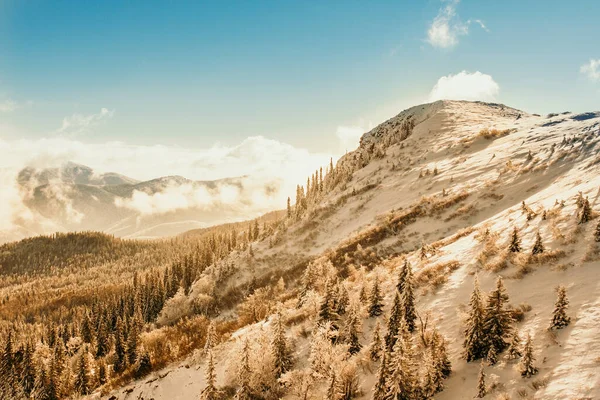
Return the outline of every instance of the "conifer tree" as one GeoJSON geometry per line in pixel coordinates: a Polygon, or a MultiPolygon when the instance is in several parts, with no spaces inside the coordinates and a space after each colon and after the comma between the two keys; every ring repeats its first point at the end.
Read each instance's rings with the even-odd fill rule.
{"type": "Polygon", "coordinates": [[[215,322],[211,321],[207,329],[205,344],[204,349],[205,354],[207,354],[217,343],[217,338],[215,322]]]}
{"type": "Polygon", "coordinates": [[[383,311],[383,297],[380,290],[378,277],[375,277],[375,281],[374,281],[371,293],[369,297],[369,317],[376,317],[381,315],[383,311]]]}
{"type": "Polygon", "coordinates": [[[521,357],[522,354],[520,346],[520,338],[516,329],[513,332],[509,346],[507,352],[507,357],[509,360],[513,360],[517,358],[521,357]]]}
{"type": "Polygon", "coordinates": [[[325,398],[325,400],[339,400],[339,394],[337,378],[336,373],[334,368],[331,368],[330,371],[329,381],[327,390],[325,398]]]}
{"type": "Polygon", "coordinates": [[[218,400],[218,391],[216,387],[216,377],[213,357],[212,350],[209,350],[207,356],[207,365],[205,373],[206,386],[202,391],[200,397],[201,400],[218,400]]]}
{"type": "Polygon", "coordinates": [[[373,388],[373,393],[372,400],[386,400],[387,391],[388,387],[389,364],[389,357],[387,352],[383,352],[381,359],[381,363],[378,370],[376,382],[373,388]]]}
{"type": "Polygon", "coordinates": [[[391,353],[395,344],[399,330],[400,324],[402,320],[402,306],[399,293],[396,291],[392,307],[388,321],[387,328],[387,332],[385,338],[386,352],[391,353]]]}
{"type": "Polygon", "coordinates": [[[485,381],[485,377],[484,364],[482,360],[478,377],[478,392],[476,397],[479,398],[483,398],[487,395],[487,390],[485,381]]]}
{"type": "Polygon", "coordinates": [[[413,280],[412,269],[408,263],[405,263],[407,271],[406,270],[403,292],[401,292],[401,299],[403,310],[402,315],[405,323],[409,332],[414,332],[416,325],[416,320],[417,318],[415,308],[415,302],[413,288],[413,280]]]}
{"type": "Polygon", "coordinates": [[[596,227],[594,235],[594,238],[595,242],[600,242],[600,222],[599,222],[596,227]]]}
{"type": "Polygon", "coordinates": [[[536,235],[536,240],[532,249],[532,254],[534,255],[539,254],[544,252],[544,247],[542,239],[540,234],[539,231],[538,231],[536,235]]]}
{"type": "Polygon", "coordinates": [[[399,400],[411,400],[415,399],[418,389],[418,383],[413,362],[413,354],[411,337],[407,333],[407,326],[402,322],[400,329],[400,334],[394,346],[392,354],[390,358],[390,373],[388,383],[387,398],[399,400]]]}
{"type": "Polygon", "coordinates": [[[240,365],[237,372],[237,379],[239,387],[235,399],[238,400],[250,400],[252,397],[252,391],[250,385],[251,374],[252,372],[250,368],[250,351],[248,339],[245,339],[242,350],[241,361],[240,365]]]}
{"type": "Polygon", "coordinates": [[[0,376],[5,377],[11,377],[15,366],[14,353],[14,348],[13,335],[12,330],[9,330],[2,354],[1,353],[2,357],[0,359],[0,376]]]}
{"type": "Polygon", "coordinates": [[[146,349],[142,345],[138,351],[138,357],[136,363],[136,376],[141,377],[147,375],[152,369],[152,365],[150,355],[146,349]]]}
{"type": "Polygon", "coordinates": [[[319,313],[319,317],[321,322],[325,322],[330,321],[334,330],[338,329],[337,323],[338,317],[337,313],[335,310],[335,297],[336,297],[334,284],[333,284],[332,280],[328,280],[326,284],[325,294],[320,307],[319,313]]]}
{"type": "Polygon", "coordinates": [[[337,284],[337,294],[335,303],[336,309],[336,313],[339,315],[344,315],[346,312],[346,308],[349,303],[349,299],[348,292],[344,284],[337,284]]]}
{"type": "Polygon", "coordinates": [[[469,305],[470,309],[465,330],[465,338],[463,346],[465,351],[465,355],[467,362],[485,357],[487,348],[486,343],[486,334],[484,330],[484,312],[478,280],[476,278],[474,285],[474,289],[472,293],[469,305]]]}
{"type": "Polygon", "coordinates": [[[138,353],[139,337],[138,324],[135,317],[130,320],[128,333],[127,338],[127,360],[129,365],[134,365],[137,359],[138,353]]]}
{"type": "Polygon", "coordinates": [[[397,288],[397,289],[399,293],[403,293],[407,275],[410,267],[407,259],[405,259],[403,264],[400,269],[398,277],[397,288]]]}
{"type": "Polygon", "coordinates": [[[533,354],[533,350],[530,333],[528,334],[523,350],[523,354],[520,365],[520,372],[523,377],[530,377],[536,374],[538,370],[534,365],[535,359],[533,354]]]}
{"type": "Polygon", "coordinates": [[[88,350],[86,344],[80,351],[77,363],[77,368],[75,380],[74,386],[75,385],[76,392],[82,395],[86,395],[90,393],[90,375],[88,359],[88,350]]]}
{"type": "Polygon", "coordinates": [[[496,284],[496,289],[491,292],[488,296],[483,326],[487,337],[487,352],[493,345],[496,354],[502,352],[508,345],[504,338],[512,332],[512,321],[511,311],[507,308],[508,296],[504,287],[502,278],[498,277],[496,284]]]}
{"type": "Polygon", "coordinates": [[[509,250],[514,253],[515,252],[519,252],[521,251],[521,247],[520,243],[521,241],[516,226],[513,230],[511,237],[511,241],[509,245],[509,250]]]}
{"type": "Polygon", "coordinates": [[[370,348],[369,354],[372,361],[378,361],[381,357],[383,350],[383,345],[381,337],[380,328],[380,324],[378,320],[373,333],[373,339],[370,348]]]}
{"type": "Polygon", "coordinates": [[[271,343],[271,353],[273,354],[274,366],[274,374],[277,379],[292,368],[292,356],[286,336],[281,314],[277,313],[274,317],[273,326],[273,337],[271,343]]]}
{"type": "Polygon", "coordinates": [[[590,204],[588,198],[586,197],[583,203],[579,219],[579,224],[587,223],[587,222],[591,220],[591,216],[592,212],[590,204]]]}
{"type": "Polygon", "coordinates": [[[556,301],[550,328],[553,329],[561,329],[569,325],[571,319],[566,313],[569,303],[566,293],[566,288],[562,285],[557,288],[557,299],[556,301]]]}
{"type": "Polygon", "coordinates": [[[108,375],[106,363],[103,358],[102,359],[98,361],[98,381],[99,385],[103,385],[107,382],[108,378],[108,375]]]}
{"type": "Polygon", "coordinates": [[[50,366],[48,381],[48,392],[52,399],[58,399],[63,397],[63,372],[65,368],[66,357],[64,351],[64,347],[61,341],[56,341],[50,366]]]}
{"type": "Polygon", "coordinates": [[[492,343],[489,348],[486,358],[489,366],[490,365],[491,366],[496,364],[498,360],[498,353],[497,353],[495,345],[492,343]]]}
{"type": "Polygon", "coordinates": [[[432,335],[432,341],[431,346],[435,361],[436,367],[441,373],[444,378],[446,378],[450,376],[452,369],[451,361],[449,359],[447,350],[446,345],[446,341],[444,337],[434,328],[432,335]]]}
{"type": "Polygon", "coordinates": [[[290,198],[288,195],[287,202],[287,218],[290,219],[291,219],[292,215],[291,204],[290,198]]]}
{"type": "Polygon", "coordinates": [[[348,316],[347,323],[346,341],[348,344],[348,352],[352,355],[357,353],[361,350],[362,346],[360,343],[359,339],[360,321],[358,313],[358,305],[355,303],[352,305],[348,316]]]}
{"type": "Polygon", "coordinates": [[[114,333],[115,351],[115,361],[113,367],[114,371],[118,372],[122,371],[125,367],[127,358],[125,341],[123,335],[124,330],[122,321],[120,316],[119,318],[118,316],[116,328],[114,333]]]}

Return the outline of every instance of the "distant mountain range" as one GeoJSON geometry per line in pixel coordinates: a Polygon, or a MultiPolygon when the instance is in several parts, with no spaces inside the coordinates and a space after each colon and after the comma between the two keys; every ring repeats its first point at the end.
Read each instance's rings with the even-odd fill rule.
{"type": "Polygon", "coordinates": [[[67,162],[59,167],[39,169],[28,167],[21,170],[16,178],[22,197],[23,206],[31,212],[33,218],[13,222],[14,229],[9,232],[0,232],[0,241],[4,242],[38,234],[62,231],[98,230],[123,237],[151,238],[174,235],[193,229],[201,228],[220,223],[243,220],[268,211],[268,207],[255,209],[252,204],[253,193],[259,191],[269,198],[279,191],[279,182],[275,181],[258,184],[246,176],[209,181],[193,181],[180,176],[168,176],[146,181],[141,181],[113,172],[98,174],[90,167],[72,162],[67,162]],[[223,188],[236,200],[226,204],[223,188]]]}

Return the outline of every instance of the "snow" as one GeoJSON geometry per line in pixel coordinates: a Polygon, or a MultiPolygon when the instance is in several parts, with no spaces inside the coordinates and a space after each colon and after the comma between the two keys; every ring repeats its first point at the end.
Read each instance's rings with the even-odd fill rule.
{"type": "MultiPolygon", "coordinates": [[[[532,308],[516,326],[523,341],[529,331],[532,336],[538,374],[530,379],[521,378],[514,362],[507,362],[501,355],[499,364],[485,368],[489,383],[497,381],[490,399],[503,392],[515,399],[526,391],[526,398],[545,399],[600,399],[600,264],[599,260],[583,261],[589,246],[595,246],[592,237],[597,220],[578,226],[575,196],[580,192],[589,197],[593,209],[597,209],[600,192],[598,145],[600,138],[600,114],[590,114],[589,118],[560,115],[549,118],[532,115],[499,105],[453,101],[441,101],[407,110],[364,136],[363,143],[379,142],[387,135],[385,127],[412,114],[417,124],[412,134],[404,142],[387,147],[385,158],[371,160],[366,167],[356,171],[345,189],[335,189],[321,204],[332,209],[307,230],[301,222],[289,229],[282,243],[271,249],[262,244],[255,247],[257,258],[275,255],[291,258],[294,254],[319,255],[355,234],[378,223],[388,213],[415,205],[425,196],[440,196],[444,189],[450,193],[469,192],[466,211],[452,219],[428,216],[405,228],[400,237],[386,239],[379,246],[390,246],[401,252],[406,252],[415,272],[435,264],[457,260],[460,265],[439,288],[427,291],[416,297],[419,313],[429,311],[441,333],[448,339],[453,371],[438,399],[465,399],[475,397],[479,362],[467,363],[461,358],[464,312],[477,274],[484,292],[491,290],[498,275],[502,275],[512,305],[528,304],[532,308]],[[484,246],[477,237],[485,228],[498,235],[497,246],[504,248],[515,225],[520,230],[524,252],[529,252],[538,229],[542,235],[546,250],[564,250],[563,258],[529,266],[533,270],[525,275],[518,275],[517,261],[509,263],[507,269],[497,272],[483,270],[476,259],[484,246]],[[556,296],[555,286],[565,284],[570,304],[571,325],[560,331],[547,331],[556,296]],[[446,244],[422,262],[418,254],[422,242],[430,243],[444,238],[446,244]],[[342,206],[331,207],[342,196],[369,183],[377,183],[376,188],[348,199],[342,206]],[[492,140],[477,136],[481,128],[512,129],[510,133],[492,140]],[[537,214],[530,222],[520,208],[523,201],[537,214]],[[471,233],[456,240],[446,240],[464,228],[473,228],[471,233]],[[420,173],[437,167],[439,174],[419,177],[420,173]],[[540,215],[543,208],[551,215],[544,221],[540,215]],[[565,201],[564,207],[555,204],[565,201]]],[[[147,385],[148,378],[130,385],[134,392],[124,396],[122,388],[111,394],[119,398],[196,399],[202,388],[204,361],[196,355],[187,360],[190,369],[180,365],[167,368],[168,375],[147,385]]],[[[222,344],[215,355],[219,384],[224,384],[230,350],[240,338],[253,333],[252,325],[235,333],[230,341],[222,344]]],[[[386,312],[390,305],[398,267],[402,259],[398,257],[389,260],[369,274],[383,274],[382,287],[386,294],[386,312]]],[[[370,398],[375,371],[363,371],[360,377],[364,400],[370,398]]],[[[266,261],[254,263],[252,273],[240,271],[235,278],[240,281],[273,267],[266,261]]],[[[309,341],[298,338],[298,365],[306,365],[309,341]]],[[[364,324],[363,346],[369,343],[374,321],[367,319],[364,324]]],[[[358,283],[349,282],[350,288],[358,291],[358,283]]]]}

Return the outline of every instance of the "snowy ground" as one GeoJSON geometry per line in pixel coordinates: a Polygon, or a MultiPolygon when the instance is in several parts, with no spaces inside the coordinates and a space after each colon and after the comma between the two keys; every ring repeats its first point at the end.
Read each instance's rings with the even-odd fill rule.
{"type": "MultiPolygon", "coordinates": [[[[600,114],[581,115],[563,114],[549,118],[527,114],[501,106],[462,102],[439,102],[409,109],[398,117],[413,113],[417,124],[411,136],[400,144],[388,146],[384,158],[374,160],[356,172],[344,191],[336,190],[321,203],[326,206],[344,194],[370,183],[377,183],[376,188],[352,198],[320,220],[309,231],[292,226],[283,243],[270,249],[265,245],[257,246],[257,256],[304,254],[318,255],[364,229],[377,223],[382,215],[417,203],[425,196],[441,196],[442,191],[452,194],[468,192],[468,197],[455,216],[425,217],[406,228],[401,239],[387,238],[385,243],[401,242],[394,249],[405,251],[418,248],[421,244],[449,238],[461,229],[472,227],[472,233],[441,247],[425,261],[420,261],[417,252],[408,255],[415,272],[437,263],[457,260],[460,265],[442,286],[418,297],[419,313],[430,311],[439,329],[449,339],[453,373],[436,399],[472,399],[476,392],[479,363],[467,363],[461,358],[464,306],[468,302],[476,273],[484,291],[491,289],[497,276],[502,274],[512,305],[528,304],[531,308],[517,327],[523,338],[528,331],[532,335],[539,374],[531,379],[522,379],[512,363],[502,359],[496,366],[486,367],[489,384],[496,383],[494,391],[487,399],[506,392],[512,398],[561,399],[600,399],[600,261],[583,261],[593,243],[593,233],[598,219],[578,226],[575,198],[579,191],[588,197],[594,210],[599,211],[600,182],[599,167],[600,114]],[[528,274],[519,275],[517,266],[510,264],[498,273],[482,269],[477,259],[484,246],[477,237],[486,228],[498,236],[497,245],[503,248],[513,227],[520,229],[524,251],[530,251],[536,232],[540,232],[547,250],[563,250],[565,256],[532,266],[528,274]],[[571,325],[555,334],[547,330],[556,295],[554,289],[559,284],[566,285],[570,302],[571,325]],[[509,134],[493,139],[477,136],[482,128],[511,129],[509,134]],[[522,201],[537,215],[529,221],[521,208],[522,201]],[[542,220],[543,208],[548,212],[548,219],[542,220]],[[424,173],[437,168],[438,175],[424,173]]],[[[183,362],[112,393],[118,399],[196,399],[204,385],[204,361],[199,353],[183,362]]],[[[221,345],[216,354],[219,384],[226,383],[232,351],[237,342],[233,339],[221,345]]],[[[386,304],[390,304],[399,259],[391,259],[375,272],[386,275],[386,304]]],[[[373,374],[363,371],[360,378],[365,399],[370,398],[373,374]]],[[[373,321],[364,322],[364,345],[369,343],[373,321]]],[[[299,341],[298,355],[302,364],[307,353],[307,341],[299,341]]],[[[388,132],[376,137],[377,127],[364,141],[380,141],[388,132]]],[[[241,338],[257,326],[235,335],[241,338]]],[[[249,277],[241,271],[239,280],[249,277]]]]}

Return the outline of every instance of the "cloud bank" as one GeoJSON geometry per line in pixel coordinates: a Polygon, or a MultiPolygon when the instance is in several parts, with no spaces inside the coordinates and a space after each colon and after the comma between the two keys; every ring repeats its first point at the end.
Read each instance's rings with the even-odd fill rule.
{"type": "Polygon", "coordinates": [[[499,86],[490,75],[484,74],[478,71],[472,73],[465,71],[455,74],[450,74],[439,79],[431,91],[429,97],[430,101],[444,100],[495,101],[498,95],[500,90],[499,86]]]}
{"type": "Polygon", "coordinates": [[[63,118],[62,125],[55,133],[70,135],[77,135],[89,132],[89,130],[96,126],[104,120],[111,119],[114,115],[114,110],[110,110],[106,108],[102,108],[98,113],[85,115],[76,113],[68,117],[63,118]]]}

